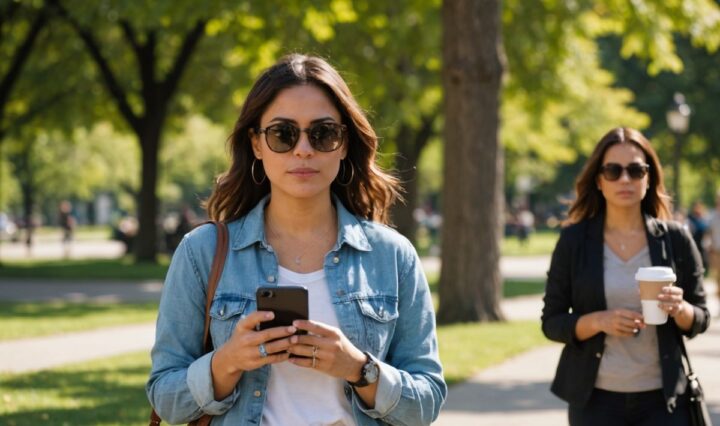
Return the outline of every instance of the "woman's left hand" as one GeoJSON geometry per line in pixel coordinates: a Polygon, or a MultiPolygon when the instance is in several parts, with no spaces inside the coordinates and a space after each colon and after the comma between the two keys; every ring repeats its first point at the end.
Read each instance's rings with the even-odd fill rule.
{"type": "Polygon", "coordinates": [[[684,309],[683,290],[681,287],[675,286],[666,286],[662,288],[662,292],[658,295],[659,305],[662,310],[668,313],[671,317],[675,317],[677,315],[681,315],[684,309]]]}
{"type": "Polygon", "coordinates": [[[310,334],[291,336],[291,345],[287,352],[300,357],[292,357],[288,361],[298,366],[315,369],[331,376],[350,381],[359,381],[362,367],[366,361],[366,355],[351,343],[340,329],[319,322],[298,320],[292,324],[298,329],[305,330],[310,334]]]}

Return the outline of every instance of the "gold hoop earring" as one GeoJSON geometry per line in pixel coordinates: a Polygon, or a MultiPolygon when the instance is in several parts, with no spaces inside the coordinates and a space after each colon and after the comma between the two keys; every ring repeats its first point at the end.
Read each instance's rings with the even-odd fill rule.
{"type": "Polygon", "coordinates": [[[251,178],[254,183],[259,186],[260,185],[266,180],[267,176],[268,175],[264,174],[263,175],[261,179],[257,179],[255,175],[255,165],[258,159],[254,158],[251,167],[251,178]]]}
{"type": "Polygon", "coordinates": [[[347,173],[347,166],[345,166],[345,161],[341,161],[341,168],[340,172],[336,178],[337,183],[342,186],[348,186],[352,181],[354,177],[355,172],[354,171],[354,167],[351,161],[349,159],[347,162],[350,168],[350,176],[348,180],[344,183],[341,178],[345,178],[347,173]]]}

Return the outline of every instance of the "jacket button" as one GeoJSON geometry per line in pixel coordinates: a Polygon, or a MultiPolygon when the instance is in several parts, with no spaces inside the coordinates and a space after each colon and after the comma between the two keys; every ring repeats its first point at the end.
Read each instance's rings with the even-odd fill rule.
{"type": "Polygon", "coordinates": [[[334,264],[338,264],[340,261],[339,257],[338,256],[334,256],[332,260],[332,261],[334,264]]]}
{"type": "Polygon", "coordinates": [[[257,390],[255,391],[254,391],[253,395],[256,397],[260,397],[261,395],[261,391],[257,390]]]}
{"type": "Polygon", "coordinates": [[[274,275],[270,275],[267,277],[267,281],[271,283],[275,282],[275,277],[274,275]]]}
{"type": "Polygon", "coordinates": [[[599,352],[598,351],[595,355],[598,359],[602,357],[602,354],[599,352]]]}

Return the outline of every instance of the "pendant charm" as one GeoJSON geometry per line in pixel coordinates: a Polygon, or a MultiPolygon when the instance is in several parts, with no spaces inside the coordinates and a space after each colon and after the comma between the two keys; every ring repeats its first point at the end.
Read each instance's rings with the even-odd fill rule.
{"type": "Polygon", "coordinates": [[[303,256],[299,255],[294,258],[294,261],[296,265],[300,265],[301,263],[301,257],[303,256]]]}

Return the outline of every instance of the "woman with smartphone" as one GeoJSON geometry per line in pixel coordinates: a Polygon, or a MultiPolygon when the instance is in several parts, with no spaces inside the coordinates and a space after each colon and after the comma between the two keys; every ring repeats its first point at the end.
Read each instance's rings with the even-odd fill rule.
{"type": "Polygon", "coordinates": [[[548,338],[565,344],[551,390],[569,403],[569,425],[689,425],[688,402],[684,394],[688,382],[683,370],[681,347],[683,336],[692,337],[707,330],[710,320],[702,284],[703,270],[698,250],[687,231],[680,224],[670,221],[670,197],[666,194],[660,162],[650,143],[638,130],[616,127],[599,141],[576,181],[576,198],[569,211],[569,217],[554,251],[548,276],[542,318],[542,330],[548,338]],[[656,304],[671,317],[662,325],[648,325],[641,313],[641,303],[636,270],[651,266],[672,266],[678,279],[674,285],[663,287],[656,304]]]}
{"type": "Polygon", "coordinates": [[[210,309],[213,351],[203,356],[202,344],[205,291],[216,239],[215,227],[203,225],[185,236],[172,260],[163,291],[147,392],[151,403],[161,417],[173,423],[188,422],[205,414],[214,415],[213,424],[322,425],[430,424],[437,416],[447,394],[438,354],[434,312],[429,289],[417,254],[409,241],[387,226],[389,208],[397,197],[398,182],[376,164],[377,136],[340,74],[321,58],[295,54],[283,58],[261,75],[249,92],[229,141],[232,158],[229,170],[220,176],[206,206],[211,219],[227,222],[230,245],[224,270],[210,309]],[[287,286],[307,288],[309,320],[298,319],[283,326],[260,326],[275,319],[276,312],[257,310],[256,292],[259,287],[278,289],[277,298],[287,286]]]}

